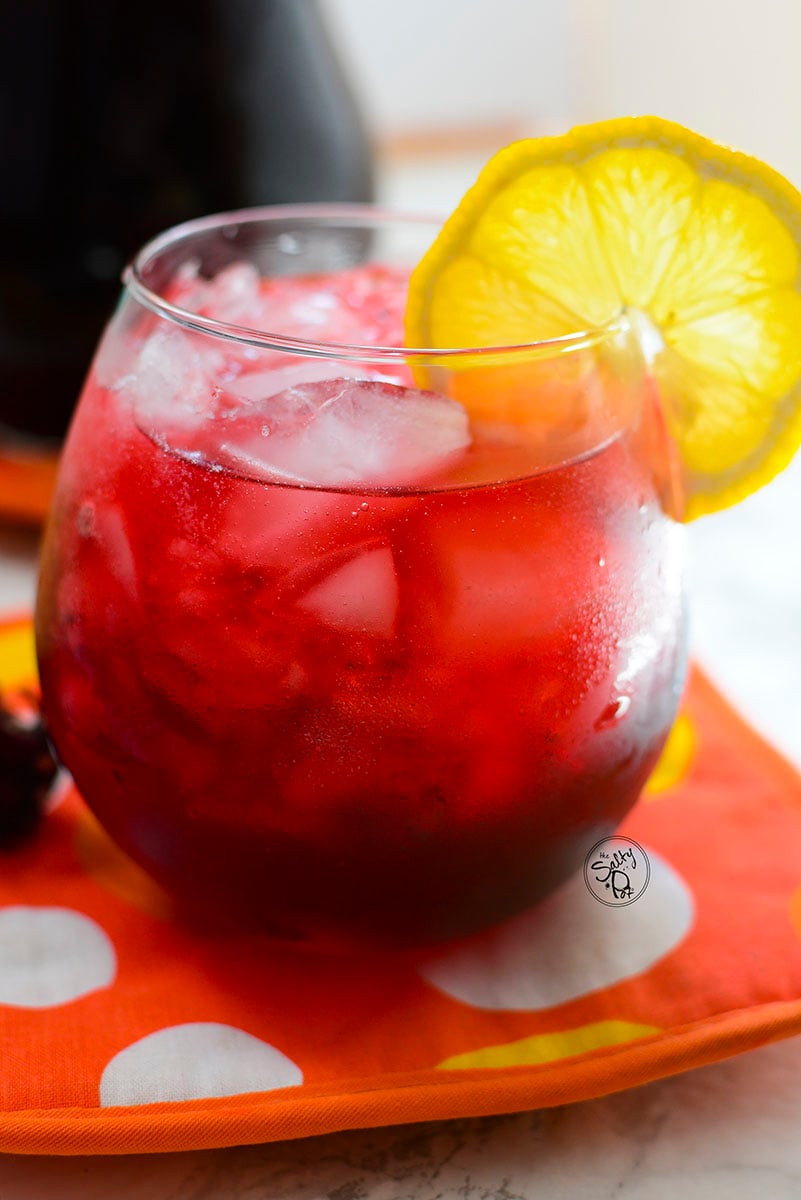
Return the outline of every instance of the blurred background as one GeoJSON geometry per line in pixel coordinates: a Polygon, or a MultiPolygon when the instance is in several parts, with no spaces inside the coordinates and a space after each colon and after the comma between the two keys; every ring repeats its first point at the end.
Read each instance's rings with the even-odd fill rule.
{"type": "Polygon", "coordinates": [[[761,157],[801,186],[801,72],[797,69],[801,39],[801,4],[794,0],[614,0],[403,0],[321,0],[322,8],[373,129],[379,154],[381,192],[388,200],[453,205],[453,187],[466,185],[489,152],[511,138],[561,131],[577,122],[628,113],[658,113],[761,157]]]}

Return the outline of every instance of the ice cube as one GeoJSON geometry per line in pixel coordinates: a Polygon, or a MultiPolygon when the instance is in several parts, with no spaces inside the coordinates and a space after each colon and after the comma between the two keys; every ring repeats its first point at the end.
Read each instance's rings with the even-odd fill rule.
{"type": "MultiPolygon", "coordinates": [[[[245,427],[260,436],[263,427],[265,406],[275,394],[286,392],[298,385],[341,377],[345,364],[329,360],[293,359],[282,353],[266,353],[259,356],[255,370],[244,368],[242,362],[210,339],[172,328],[162,328],[148,338],[125,376],[115,381],[116,389],[133,404],[136,423],[147,434],[166,447],[189,458],[209,464],[214,462],[218,444],[233,435],[238,439],[245,427]]],[[[313,413],[314,405],[305,406],[313,413]]]]}
{"type": "Polygon", "coordinates": [[[364,551],[330,573],[298,600],[298,606],[322,620],[331,627],[347,632],[357,631],[388,636],[392,635],[398,603],[398,584],[391,550],[384,546],[364,551]]]}
{"type": "Polygon", "coordinates": [[[257,482],[240,482],[229,491],[227,500],[220,506],[220,521],[215,543],[220,553],[231,562],[257,566],[272,578],[280,577],[283,590],[288,589],[294,596],[304,593],[323,577],[343,564],[343,551],[349,559],[359,550],[386,543],[387,532],[401,522],[417,504],[416,498],[407,496],[376,497],[361,502],[349,493],[279,485],[267,486],[257,482]]]}
{"type": "Polygon", "coordinates": [[[181,307],[216,320],[270,333],[315,341],[351,341],[355,332],[353,314],[345,300],[328,284],[317,283],[313,279],[285,277],[275,280],[263,280],[251,263],[232,263],[211,279],[200,278],[196,264],[176,274],[170,288],[170,299],[181,307]]]}
{"type": "MultiPolygon", "coordinates": [[[[241,375],[230,387],[230,391],[238,397],[252,401],[261,401],[300,384],[343,377],[343,363],[320,359],[308,358],[300,361],[293,361],[291,365],[276,365],[275,369],[254,371],[241,375]]],[[[287,363],[283,355],[279,362],[287,363]]]]}
{"type": "Polygon", "coordinates": [[[521,645],[550,633],[566,619],[574,617],[587,592],[587,557],[596,546],[591,531],[572,523],[566,533],[563,511],[547,503],[532,503],[523,490],[499,491],[476,489],[463,501],[456,497],[441,508],[436,520],[414,518],[403,532],[405,561],[421,564],[416,573],[422,581],[428,563],[437,563],[436,594],[433,581],[428,582],[428,591],[440,596],[442,632],[481,653],[490,645],[517,643],[521,645]]]}
{"type": "Polygon", "coordinates": [[[344,344],[400,345],[409,273],[403,269],[366,265],[328,275],[304,275],[261,278],[251,263],[232,263],[211,279],[200,277],[197,263],[189,263],[176,272],[168,287],[168,298],[178,306],[218,320],[269,333],[311,341],[344,344]]]}
{"type": "Polygon", "coordinates": [[[248,263],[235,263],[218,273],[212,281],[205,285],[205,295],[201,306],[198,311],[222,322],[249,326],[252,315],[258,312],[261,285],[259,273],[253,265],[248,263]]]}
{"type": "Polygon", "coordinates": [[[258,312],[261,292],[261,279],[254,265],[244,262],[234,263],[223,269],[212,280],[200,277],[197,264],[190,261],[177,271],[168,290],[168,297],[172,303],[189,311],[210,317],[221,322],[256,327],[252,320],[258,312]]]}
{"type": "Polygon", "coordinates": [[[297,561],[303,562],[340,547],[341,542],[352,536],[354,500],[352,496],[309,489],[300,490],[284,487],[267,487],[255,483],[241,484],[232,491],[221,512],[217,543],[221,552],[232,561],[260,564],[265,571],[285,573],[297,561]]]}
{"type": "Polygon", "coordinates": [[[226,359],[221,349],[209,339],[170,327],[158,330],[144,344],[133,371],[119,382],[118,389],[133,405],[136,422],[144,432],[172,446],[177,433],[186,448],[186,439],[211,416],[216,382],[226,372],[226,359]]]}
{"type": "Polygon", "coordinates": [[[455,401],[437,394],[377,381],[340,378],[299,384],[273,396],[259,408],[258,419],[251,408],[228,421],[214,459],[221,465],[259,479],[328,487],[413,485],[424,480],[470,446],[470,433],[466,410],[455,401]]]}
{"type": "Polygon", "coordinates": [[[453,549],[449,566],[452,572],[452,608],[450,624],[452,630],[459,638],[476,639],[483,645],[492,642],[535,637],[542,633],[550,614],[547,604],[543,604],[544,567],[533,556],[499,547],[462,545],[453,549]]]}
{"type": "MultiPolygon", "coordinates": [[[[343,272],[335,276],[284,277],[262,281],[257,300],[241,320],[243,324],[271,333],[316,342],[339,344],[398,345],[404,307],[389,303],[378,282],[369,272],[343,272]]],[[[213,316],[217,314],[212,295],[206,311],[213,316]]]]}
{"type": "MultiPolygon", "coordinates": [[[[107,328],[100,341],[94,359],[92,367],[97,384],[102,388],[113,389],[134,370],[141,343],[141,336],[137,341],[134,321],[128,314],[117,318],[114,324],[107,328]]],[[[137,313],[140,324],[144,324],[141,313],[137,313]]]]}
{"type": "Polygon", "coordinates": [[[78,515],[79,524],[85,531],[91,521],[88,534],[97,544],[104,557],[107,569],[132,599],[138,600],[139,588],[139,573],[126,520],[122,510],[104,500],[102,504],[85,504],[78,515]]]}

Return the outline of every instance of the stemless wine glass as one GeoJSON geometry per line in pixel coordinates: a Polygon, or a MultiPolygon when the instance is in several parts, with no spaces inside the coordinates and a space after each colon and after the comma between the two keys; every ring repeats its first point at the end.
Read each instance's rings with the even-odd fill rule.
{"type": "Polygon", "coordinates": [[[167,889],[197,908],[316,945],[406,945],[463,935],[533,904],[568,875],[629,810],[652,769],[675,713],[685,660],[680,527],[668,516],[670,475],[637,338],[625,314],[609,327],[525,347],[402,349],[400,327],[408,270],[435,235],[434,224],[365,208],[310,206],[247,211],[192,221],[146,246],[127,273],[124,296],[98,351],[69,434],[45,541],[36,623],[44,706],[53,741],[88,805],[117,843],[167,889]]]}

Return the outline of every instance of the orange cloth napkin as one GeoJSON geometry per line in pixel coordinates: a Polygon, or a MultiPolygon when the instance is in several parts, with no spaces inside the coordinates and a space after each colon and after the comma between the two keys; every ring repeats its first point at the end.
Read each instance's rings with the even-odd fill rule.
{"type": "MultiPolygon", "coordinates": [[[[631,903],[602,903],[590,864],[543,905],[494,930],[456,945],[414,955],[324,958],[274,944],[258,936],[187,928],[174,919],[168,899],[108,841],[73,790],[67,791],[28,844],[0,855],[0,1151],[58,1154],[181,1150],[306,1136],[338,1129],[521,1110],[587,1099],[699,1066],[801,1030],[801,778],[744,723],[696,670],[666,755],[622,833],[644,848],[650,868],[648,887],[631,903]]],[[[0,687],[34,682],[30,627],[23,620],[0,628],[0,687]]]]}
{"type": "Polygon", "coordinates": [[[57,451],[27,451],[13,446],[3,445],[0,440],[0,521],[7,520],[38,527],[44,520],[49,510],[58,464],[57,451]]]}

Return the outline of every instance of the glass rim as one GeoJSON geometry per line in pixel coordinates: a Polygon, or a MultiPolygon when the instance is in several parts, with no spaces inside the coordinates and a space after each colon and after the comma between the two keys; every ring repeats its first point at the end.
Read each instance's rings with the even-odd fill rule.
{"type": "Polygon", "coordinates": [[[424,213],[399,212],[379,205],[331,202],[258,206],[214,214],[190,220],[171,227],[147,242],[123,270],[122,281],[129,294],[153,313],[187,329],[257,348],[277,350],[313,357],[390,362],[423,360],[433,363],[456,359],[488,360],[531,355],[546,357],[592,348],[631,329],[630,318],[625,309],[605,325],[592,327],[551,338],[511,344],[473,347],[401,347],[311,340],[273,333],[207,317],[172,303],[145,282],[144,274],[147,266],[157,255],[169,247],[207,231],[248,224],[255,225],[290,219],[309,222],[349,223],[363,227],[428,226],[438,232],[444,220],[424,213]]]}

